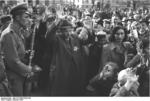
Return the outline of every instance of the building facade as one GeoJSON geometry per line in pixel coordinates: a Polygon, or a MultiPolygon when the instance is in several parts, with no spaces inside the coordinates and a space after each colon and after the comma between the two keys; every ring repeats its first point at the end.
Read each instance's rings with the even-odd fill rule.
{"type": "Polygon", "coordinates": [[[64,4],[62,5],[67,4],[73,4],[80,7],[85,6],[91,6],[95,4],[97,3],[95,2],[100,2],[101,6],[102,6],[108,3],[112,6],[110,7],[127,7],[132,5],[132,3],[136,3],[135,4],[136,7],[145,6],[150,8],[150,0],[0,0],[0,1],[4,1],[5,3],[12,4],[16,4],[22,2],[26,2],[33,5],[42,4],[47,5],[51,5],[64,4]]]}

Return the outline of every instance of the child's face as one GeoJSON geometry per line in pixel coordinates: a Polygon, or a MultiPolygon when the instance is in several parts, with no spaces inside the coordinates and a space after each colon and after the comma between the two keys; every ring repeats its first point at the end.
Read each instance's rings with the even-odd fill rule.
{"type": "Polygon", "coordinates": [[[114,72],[115,68],[109,64],[106,64],[103,69],[102,72],[102,78],[106,79],[111,78],[115,77],[114,76],[114,72]]]}

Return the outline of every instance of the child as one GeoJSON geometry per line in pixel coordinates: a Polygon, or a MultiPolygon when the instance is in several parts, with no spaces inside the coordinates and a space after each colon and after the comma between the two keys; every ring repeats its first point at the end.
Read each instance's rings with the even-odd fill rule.
{"type": "Polygon", "coordinates": [[[101,72],[94,77],[94,78],[90,80],[89,85],[87,87],[87,94],[93,96],[108,96],[113,85],[116,81],[117,71],[118,73],[119,68],[117,64],[112,62],[110,62],[106,63],[106,64],[101,72]]]}
{"type": "Polygon", "coordinates": [[[138,92],[137,92],[139,85],[138,80],[138,76],[134,74],[136,73],[130,68],[126,68],[128,69],[125,69],[119,72],[118,77],[118,82],[114,84],[114,85],[110,93],[110,96],[139,96],[138,92]]]}

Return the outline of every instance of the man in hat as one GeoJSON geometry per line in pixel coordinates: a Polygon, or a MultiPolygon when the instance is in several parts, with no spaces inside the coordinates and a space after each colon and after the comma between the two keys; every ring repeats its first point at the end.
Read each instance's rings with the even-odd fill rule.
{"type": "Polygon", "coordinates": [[[128,17],[127,22],[127,30],[131,30],[131,24],[135,21],[133,17],[128,17]]]}
{"type": "Polygon", "coordinates": [[[145,19],[141,19],[140,22],[140,27],[138,31],[138,35],[141,40],[146,39],[148,40],[150,36],[149,32],[150,34],[150,31],[148,27],[148,21],[145,19]]]}
{"type": "MultiPolygon", "coordinates": [[[[55,20],[56,19],[56,15],[52,14],[54,12],[50,11],[48,15],[47,14],[45,18],[43,15],[43,18],[39,19],[39,22],[35,25],[39,27],[36,28],[35,35],[34,51],[35,51],[33,60],[34,64],[36,64],[42,68],[42,70],[39,74],[38,84],[38,88],[44,92],[48,93],[47,92],[47,89],[49,85],[50,84],[47,84],[49,72],[49,69],[51,61],[52,53],[51,53],[52,51],[51,46],[45,39],[45,35],[48,29],[48,26],[52,24],[55,20]]],[[[45,10],[43,13],[44,16],[45,12],[44,14],[45,10]]]]}
{"type": "Polygon", "coordinates": [[[104,19],[103,22],[103,28],[104,32],[107,32],[105,33],[110,34],[111,30],[111,23],[110,19],[104,19]]]}
{"type": "Polygon", "coordinates": [[[1,40],[2,50],[4,55],[4,59],[6,67],[7,77],[8,75],[8,80],[10,84],[10,87],[14,96],[22,96],[25,94],[23,93],[24,89],[23,88],[26,77],[29,76],[33,75],[32,69],[30,66],[26,65],[24,61],[26,60],[24,59],[25,53],[25,39],[24,34],[26,28],[27,30],[27,25],[28,27],[30,22],[29,15],[29,14],[27,10],[27,4],[25,3],[21,3],[23,4],[20,4],[11,9],[10,13],[12,16],[12,21],[8,26],[2,33],[0,40],[1,40]]]}
{"type": "Polygon", "coordinates": [[[94,28],[93,27],[93,22],[91,18],[92,17],[85,17],[85,19],[83,21],[83,25],[84,25],[79,35],[78,36],[81,41],[84,45],[83,44],[84,51],[86,55],[86,61],[88,62],[87,66],[88,64],[87,69],[88,69],[87,72],[87,82],[94,76],[97,70],[98,66],[98,61],[97,63],[99,56],[98,58],[99,54],[99,47],[98,47],[96,43],[95,45],[95,37],[96,37],[94,28]],[[95,68],[92,68],[93,67],[95,68]]]}
{"type": "Polygon", "coordinates": [[[113,16],[111,20],[112,22],[111,21],[112,27],[112,28],[117,27],[115,26],[119,26],[117,25],[121,22],[119,16],[115,15],[116,16],[113,16]]]}
{"type": "Polygon", "coordinates": [[[92,21],[92,18],[88,16],[87,16],[83,19],[83,29],[81,31],[79,35],[79,39],[81,39],[81,40],[85,41],[89,39],[90,40],[91,39],[91,41],[95,39],[93,39],[94,32],[93,32],[94,30],[93,30],[93,21],[92,21]],[[92,39],[91,38],[92,38],[92,39]]]}
{"type": "Polygon", "coordinates": [[[53,54],[51,66],[50,70],[55,72],[53,73],[55,74],[53,83],[52,88],[51,95],[56,96],[79,96],[83,95],[85,84],[85,77],[86,69],[84,60],[81,45],[76,35],[71,32],[73,32],[73,28],[71,24],[66,20],[57,20],[51,24],[48,30],[46,36],[47,41],[48,39],[49,44],[53,44],[53,54]]]}

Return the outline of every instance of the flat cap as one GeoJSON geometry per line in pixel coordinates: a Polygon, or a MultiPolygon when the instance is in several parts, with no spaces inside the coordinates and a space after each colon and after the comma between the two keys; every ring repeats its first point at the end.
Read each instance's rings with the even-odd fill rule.
{"type": "Polygon", "coordinates": [[[72,24],[68,21],[63,19],[59,22],[58,27],[58,29],[64,29],[73,28],[72,24]]]}
{"type": "Polygon", "coordinates": [[[10,12],[11,15],[16,15],[27,12],[28,8],[27,10],[27,3],[21,3],[17,5],[12,8],[10,12]]]}

